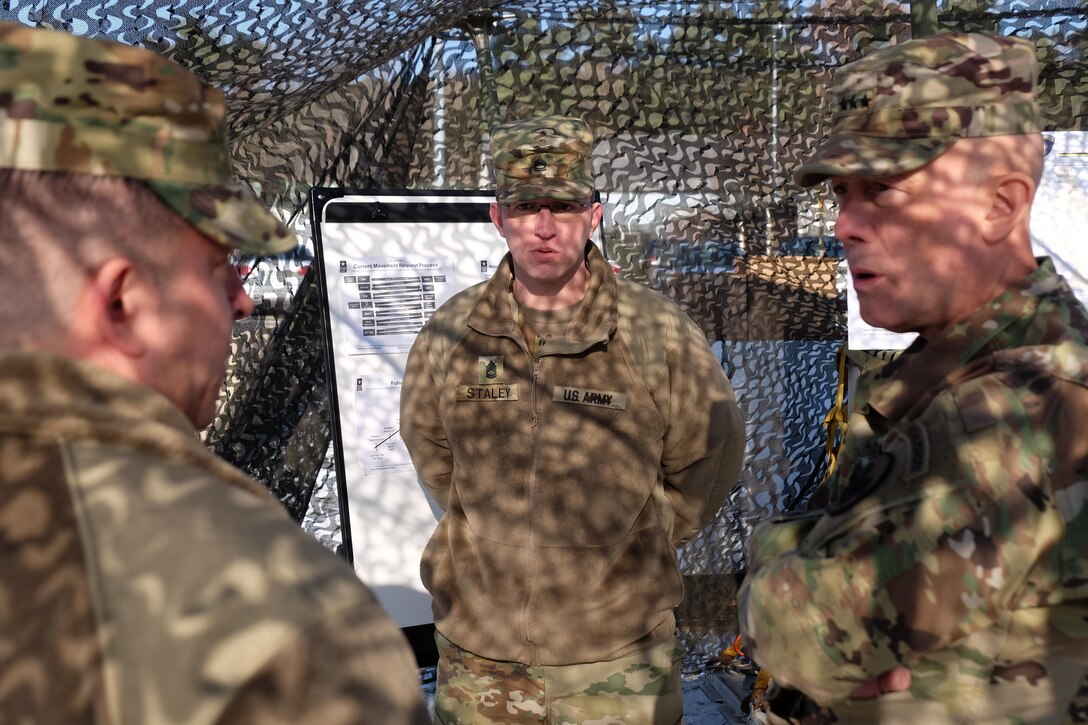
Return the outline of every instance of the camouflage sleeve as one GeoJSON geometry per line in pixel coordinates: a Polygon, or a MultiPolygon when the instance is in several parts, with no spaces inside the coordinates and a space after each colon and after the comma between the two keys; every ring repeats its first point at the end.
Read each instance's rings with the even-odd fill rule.
{"type": "MultiPolygon", "coordinates": [[[[1064,527],[1060,503],[1064,487],[1083,476],[1084,444],[1075,441],[1088,405],[1084,388],[1051,380],[1033,381],[1031,392],[992,375],[973,380],[940,394],[917,419],[898,425],[861,456],[840,487],[841,494],[794,549],[752,567],[738,596],[741,629],[756,661],[771,670],[780,683],[800,690],[823,706],[846,699],[857,685],[900,664],[913,668],[915,678],[928,677],[926,653],[955,646],[973,633],[989,627],[1027,595],[1045,597],[1046,571],[1061,568],[1052,560],[1064,527]]],[[[755,540],[776,535],[773,524],[757,528],[755,540]]],[[[986,654],[966,651],[957,655],[986,661],[986,654]]]]}
{"type": "Polygon", "coordinates": [[[673,531],[673,543],[678,544],[696,534],[714,517],[739,477],[745,440],[745,422],[721,363],[707,344],[703,332],[687,319],[680,343],[668,353],[669,414],[662,461],[665,489],[676,516],[673,531]]]}
{"type": "Polygon", "coordinates": [[[432,332],[426,327],[417,337],[409,354],[402,383],[400,399],[400,433],[409,453],[419,478],[435,501],[442,509],[446,509],[453,468],[451,450],[439,412],[439,382],[432,377],[431,350],[432,332]]]}
{"type": "Polygon", "coordinates": [[[759,527],[751,543],[749,554],[750,568],[756,569],[797,548],[822,514],[817,511],[782,516],[769,520],[759,527]]]}
{"type": "Polygon", "coordinates": [[[296,635],[241,686],[216,722],[222,725],[266,725],[270,723],[337,725],[424,725],[430,722],[422,694],[417,666],[403,634],[375,603],[368,606],[354,607],[296,635]]]}

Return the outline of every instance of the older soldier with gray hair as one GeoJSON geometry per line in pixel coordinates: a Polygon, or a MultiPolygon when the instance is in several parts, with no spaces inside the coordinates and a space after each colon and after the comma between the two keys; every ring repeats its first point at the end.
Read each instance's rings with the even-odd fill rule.
{"type": "Polygon", "coordinates": [[[829,138],[796,175],[803,186],[829,179],[840,210],[836,229],[854,277],[863,319],[876,326],[921,334],[902,356],[859,385],[839,466],[828,483],[826,510],[760,526],[755,532],[750,573],[739,595],[741,625],[755,659],[793,691],[772,700],[773,721],[816,723],[1088,723],[1088,316],[1049,259],[1033,257],[1028,218],[1042,168],[1041,120],[1034,96],[1036,65],[1033,45],[1020,39],[972,34],[942,34],[882,49],[837,71],[833,90],[836,115],[829,138]]]}
{"type": "Polygon", "coordinates": [[[224,144],[225,99],[185,69],[148,50],[0,23],[0,261],[5,272],[0,294],[0,593],[0,721],[7,723],[189,723],[426,723],[416,667],[404,637],[347,565],[299,530],[263,487],[203,448],[193,428],[211,422],[235,322],[254,308],[227,256],[235,249],[262,256],[289,251],[297,242],[247,188],[232,181],[224,144]]]}
{"type": "Polygon", "coordinates": [[[593,137],[587,124],[576,117],[544,116],[497,127],[490,137],[498,190],[489,214],[510,249],[493,278],[453,297],[426,324],[409,354],[401,399],[401,432],[422,481],[445,512],[422,558],[422,578],[432,595],[439,653],[436,714],[440,723],[678,723],[684,710],[678,671],[684,652],[677,644],[673,611],[684,594],[674,546],[694,535],[713,517],[739,475],[745,428],[724,370],[699,329],[673,302],[641,286],[618,278],[590,238],[603,216],[586,166],[593,137]]]}

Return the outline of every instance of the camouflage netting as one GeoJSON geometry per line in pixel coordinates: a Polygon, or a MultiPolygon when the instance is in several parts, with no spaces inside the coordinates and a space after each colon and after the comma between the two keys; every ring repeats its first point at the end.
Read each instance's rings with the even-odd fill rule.
{"type": "MultiPolygon", "coordinates": [[[[910,38],[910,3],[867,0],[748,2],[673,2],[630,0],[512,2],[472,0],[372,0],[368,2],[217,0],[10,1],[0,7],[0,17],[158,49],[225,90],[230,101],[233,157],[238,172],[309,241],[307,191],[316,185],[373,188],[488,188],[486,132],[497,123],[547,112],[585,117],[598,134],[592,165],[605,202],[605,251],[622,273],[676,299],[703,328],[722,358],[749,418],[749,460],[740,485],[715,522],[681,552],[689,593],[679,619],[694,669],[735,632],[731,573],[744,570],[744,544],[753,521],[804,505],[823,464],[824,417],[836,391],[835,355],[845,336],[839,244],[832,238],[833,202],[822,189],[805,191],[792,184],[788,174],[820,141],[829,112],[826,89],[833,69],[879,43],[910,38]]],[[[293,256],[247,265],[248,286],[259,303],[257,316],[240,326],[220,416],[205,436],[209,445],[268,484],[297,520],[332,548],[339,540],[319,290],[311,272],[312,246],[293,256]]],[[[959,0],[937,4],[941,28],[1014,34],[1034,41],[1039,55],[1043,115],[1050,130],[1086,130],[1088,14],[1079,0],[959,0]]]]}

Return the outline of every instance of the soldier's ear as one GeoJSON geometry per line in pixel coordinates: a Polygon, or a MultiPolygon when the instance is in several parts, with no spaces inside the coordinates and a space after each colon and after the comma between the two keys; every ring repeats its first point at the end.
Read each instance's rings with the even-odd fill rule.
{"type": "Polygon", "coordinates": [[[591,235],[595,232],[603,217],[603,205],[599,202],[594,201],[592,205],[591,225],[589,234],[591,235]]]}
{"type": "Polygon", "coordinates": [[[988,204],[983,222],[982,235],[987,244],[995,245],[1008,238],[1019,227],[1028,223],[1035,186],[1034,180],[1026,173],[1016,171],[1002,174],[992,177],[989,184],[988,204]]]}
{"type": "Polygon", "coordinates": [[[504,238],[506,237],[503,220],[498,202],[491,202],[489,209],[490,218],[500,235],[504,238]]]}
{"type": "Polygon", "coordinates": [[[138,333],[136,321],[151,301],[147,283],[130,259],[122,257],[116,257],[99,266],[91,275],[84,289],[80,306],[83,328],[94,337],[92,341],[103,353],[135,360],[143,356],[146,351],[146,345],[138,333]]]}

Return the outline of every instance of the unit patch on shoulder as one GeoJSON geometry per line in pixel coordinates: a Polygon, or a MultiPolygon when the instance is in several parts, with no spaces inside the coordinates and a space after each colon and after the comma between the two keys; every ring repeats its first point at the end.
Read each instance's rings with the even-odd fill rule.
{"type": "Polygon", "coordinates": [[[908,480],[917,478],[928,473],[930,462],[930,452],[928,432],[920,423],[915,422],[910,425],[905,433],[908,443],[909,454],[907,460],[907,472],[906,476],[908,480]]]}
{"type": "Polygon", "coordinates": [[[622,410],[626,410],[626,395],[622,393],[606,391],[602,391],[556,386],[553,393],[553,401],[622,410]]]}
{"type": "Polygon", "coordinates": [[[518,385],[513,385],[482,385],[476,386],[462,385],[456,387],[456,398],[457,402],[466,401],[518,401],[518,385]]]}

